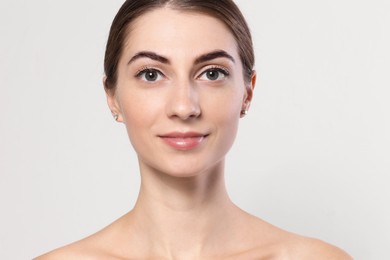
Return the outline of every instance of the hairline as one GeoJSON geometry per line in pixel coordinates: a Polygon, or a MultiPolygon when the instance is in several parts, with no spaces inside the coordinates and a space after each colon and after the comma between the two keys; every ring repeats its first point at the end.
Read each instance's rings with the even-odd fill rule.
{"type": "Polygon", "coordinates": [[[242,71],[246,85],[250,84],[253,73],[254,65],[253,43],[248,25],[243,15],[237,6],[232,2],[233,6],[227,6],[223,5],[221,10],[213,4],[209,6],[208,4],[192,5],[190,2],[178,0],[157,0],[152,2],[132,14],[132,17],[120,12],[125,10],[123,5],[115,17],[111,26],[109,38],[107,42],[104,63],[105,72],[108,77],[105,86],[109,89],[115,89],[118,74],[118,66],[124,57],[123,53],[130,42],[129,38],[132,32],[132,28],[140,17],[155,10],[164,8],[174,10],[181,12],[205,15],[216,19],[224,24],[233,37],[240,63],[242,64],[242,71]],[[117,22],[116,31],[113,31],[113,25],[117,22]],[[118,49],[113,41],[119,41],[118,49]],[[236,19],[238,17],[238,28],[235,27],[236,19]],[[241,43],[242,36],[244,41],[241,43]],[[117,26],[122,23],[120,27],[117,26]]]}
{"type": "Polygon", "coordinates": [[[222,23],[228,31],[233,37],[236,50],[238,56],[243,68],[243,74],[244,72],[244,61],[241,56],[241,52],[238,44],[238,40],[233,31],[225,21],[213,12],[206,9],[193,9],[181,7],[179,4],[174,4],[174,1],[169,1],[161,5],[157,5],[149,8],[144,11],[139,13],[131,22],[127,24],[123,30],[125,30],[124,34],[123,43],[120,56],[118,60],[118,65],[124,57],[124,51],[128,45],[130,36],[133,28],[140,18],[145,15],[159,9],[165,9],[172,10],[184,13],[192,14],[205,15],[212,18],[216,19],[222,23]]]}

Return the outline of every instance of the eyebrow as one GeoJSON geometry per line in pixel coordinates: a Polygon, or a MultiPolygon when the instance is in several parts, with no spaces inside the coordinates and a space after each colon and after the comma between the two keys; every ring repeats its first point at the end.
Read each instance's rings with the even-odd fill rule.
{"type": "Polygon", "coordinates": [[[198,64],[206,62],[214,59],[221,58],[226,58],[230,59],[233,63],[235,63],[235,59],[229,54],[225,51],[221,50],[217,50],[209,53],[204,54],[200,56],[195,60],[194,64],[198,64]]]}
{"type": "MultiPolygon", "coordinates": [[[[196,58],[194,62],[195,65],[219,58],[226,58],[230,60],[234,63],[235,63],[235,59],[229,54],[226,51],[222,50],[217,50],[202,55],[196,58]]],[[[137,53],[129,60],[128,65],[141,58],[148,58],[164,64],[170,64],[170,63],[169,59],[154,52],[146,51],[142,51],[137,53]]]]}
{"type": "Polygon", "coordinates": [[[148,58],[165,64],[169,64],[170,63],[168,59],[167,58],[157,54],[157,53],[146,51],[142,51],[137,53],[129,60],[128,65],[132,63],[136,60],[142,58],[148,58]]]}

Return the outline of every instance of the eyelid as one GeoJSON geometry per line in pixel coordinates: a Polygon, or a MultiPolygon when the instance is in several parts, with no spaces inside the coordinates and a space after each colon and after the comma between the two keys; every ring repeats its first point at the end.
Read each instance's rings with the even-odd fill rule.
{"type": "Polygon", "coordinates": [[[145,66],[135,72],[135,77],[139,78],[141,75],[148,71],[154,71],[158,73],[160,75],[164,77],[166,76],[158,69],[150,66],[145,66]]]}
{"type": "Polygon", "coordinates": [[[230,76],[230,72],[229,69],[223,66],[219,65],[209,65],[211,66],[207,66],[201,70],[203,71],[195,78],[199,78],[207,72],[207,71],[211,70],[215,69],[213,70],[217,70],[222,73],[223,73],[225,77],[229,77],[230,76]]]}
{"type": "Polygon", "coordinates": [[[164,79],[165,77],[165,75],[158,69],[152,67],[146,66],[144,66],[136,72],[135,77],[138,80],[144,83],[149,84],[154,84],[164,79]],[[149,80],[146,78],[148,73],[157,73],[157,78],[153,80],[149,80]]]}
{"type": "MultiPolygon", "coordinates": [[[[228,68],[224,66],[218,65],[209,65],[207,66],[202,68],[202,71],[195,77],[198,79],[204,75],[207,72],[211,70],[217,70],[221,73],[226,77],[228,77],[230,76],[230,72],[228,68]]],[[[134,76],[137,78],[141,78],[141,76],[145,73],[149,71],[154,71],[163,77],[166,77],[164,73],[161,72],[161,70],[155,67],[151,66],[143,66],[143,67],[136,71],[136,72],[134,76]]]]}

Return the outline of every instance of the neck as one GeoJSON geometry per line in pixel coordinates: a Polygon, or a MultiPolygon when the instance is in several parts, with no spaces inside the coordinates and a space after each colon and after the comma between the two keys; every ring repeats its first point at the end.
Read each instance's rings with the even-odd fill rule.
{"type": "Polygon", "coordinates": [[[176,256],[185,257],[184,253],[198,256],[201,252],[209,251],[213,244],[221,244],[221,238],[226,237],[226,227],[230,225],[237,214],[237,209],[230,200],[227,194],[224,181],[223,161],[212,169],[196,176],[181,178],[141,168],[142,177],[140,194],[135,207],[131,214],[142,238],[155,251],[171,257],[176,256]]]}

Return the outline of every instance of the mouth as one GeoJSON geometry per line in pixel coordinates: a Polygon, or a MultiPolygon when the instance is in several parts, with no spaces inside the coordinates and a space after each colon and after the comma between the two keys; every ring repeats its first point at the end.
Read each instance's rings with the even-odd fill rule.
{"type": "Polygon", "coordinates": [[[187,150],[191,150],[196,148],[200,146],[206,140],[209,135],[210,134],[205,134],[193,132],[173,132],[168,134],[160,135],[159,138],[166,144],[170,147],[176,150],[186,151],[187,150]]]}

